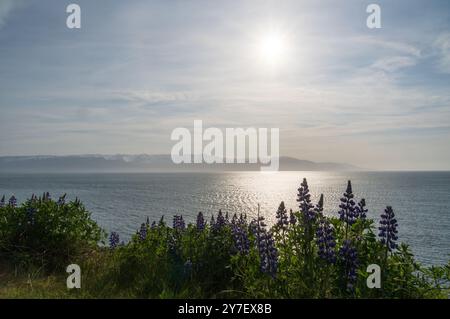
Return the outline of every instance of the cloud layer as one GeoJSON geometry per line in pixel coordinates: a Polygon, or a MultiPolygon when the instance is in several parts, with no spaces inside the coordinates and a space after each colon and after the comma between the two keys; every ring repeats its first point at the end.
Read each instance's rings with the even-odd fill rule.
{"type": "Polygon", "coordinates": [[[450,96],[448,88],[450,77],[450,38],[447,2],[431,1],[427,15],[423,14],[420,1],[402,1],[409,8],[407,21],[403,5],[382,2],[383,29],[370,31],[365,25],[366,12],[363,5],[350,2],[336,8],[333,1],[323,1],[320,7],[312,2],[287,1],[283,2],[229,1],[213,5],[200,1],[180,2],[154,1],[80,1],[83,22],[81,31],[68,30],[65,26],[65,6],[51,1],[33,1],[11,18],[12,1],[2,1],[0,7],[0,47],[0,154],[149,153],[170,153],[170,132],[177,127],[192,127],[194,119],[201,119],[207,127],[280,127],[281,154],[317,161],[340,161],[371,168],[450,169],[450,96]],[[257,59],[258,40],[274,28],[286,38],[287,46],[283,59],[275,68],[269,68],[257,59]]]}

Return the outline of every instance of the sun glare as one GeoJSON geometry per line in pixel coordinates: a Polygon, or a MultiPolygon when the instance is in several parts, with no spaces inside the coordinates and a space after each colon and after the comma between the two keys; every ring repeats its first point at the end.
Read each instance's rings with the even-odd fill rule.
{"type": "Polygon", "coordinates": [[[267,64],[272,66],[279,64],[283,61],[286,50],[286,42],[282,34],[275,32],[270,32],[264,36],[260,39],[259,48],[259,53],[262,61],[267,64]]]}

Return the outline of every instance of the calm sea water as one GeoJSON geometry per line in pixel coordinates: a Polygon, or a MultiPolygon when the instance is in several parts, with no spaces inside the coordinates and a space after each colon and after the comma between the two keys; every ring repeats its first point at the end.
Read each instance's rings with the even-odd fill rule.
{"type": "Polygon", "coordinates": [[[337,215],[339,200],[346,187],[347,180],[351,179],[356,199],[365,198],[369,209],[369,216],[377,220],[386,205],[392,205],[398,218],[400,240],[407,242],[419,260],[427,264],[445,264],[450,258],[450,172],[282,172],[272,173],[251,172],[239,173],[156,173],[132,174],[0,174],[0,193],[9,196],[13,194],[21,201],[29,198],[32,193],[39,194],[47,190],[55,197],[67,192],[69,199],[79,197],[91,212],[94,219],[108,231],[118,231],[126,240],[148,216],[152,220],[158,220],[163,215],[170,219],[173,214],[182,214],[188,221],[193,221],[200,210],[209,216],[221,209],[231,214],[244,212],[251,216],[256,214],[257,204],[261,204],[261,211],[269,221],[273,221],[278,204],[283,200],[288,208],[296,209],[296,197],[297,189],[303,177],[307,178],[315,202],[322,192],[325,197],[325,213],[337,215]]]}

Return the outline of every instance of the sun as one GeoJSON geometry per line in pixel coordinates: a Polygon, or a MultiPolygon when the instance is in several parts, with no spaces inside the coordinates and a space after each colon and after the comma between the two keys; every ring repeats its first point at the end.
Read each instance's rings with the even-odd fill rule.
{"type": "Polygon", "coordinates": [[[263,62],[268,65],[273,66],[277,65],[283,62],[287,48],[286,38],[281,33],[273,31],[266,34],[260,38],[258,48],[259,54],[262,61],[263,62]]]}

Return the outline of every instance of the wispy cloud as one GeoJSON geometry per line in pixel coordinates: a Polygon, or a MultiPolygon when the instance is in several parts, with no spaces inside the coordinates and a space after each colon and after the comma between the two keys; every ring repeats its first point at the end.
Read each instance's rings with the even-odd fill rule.
{"type": "Polygon", "coordinates": [[[413,58],[408,56],[396,56],[392,57],[388,57],[377,60],[372,66],[373,68],[378,69],[389,72],[394,72],[404,68],[409,67],[416,65],[417,61],[413,58]]]}
{"type": "Polygon", "coordinates": [[[352,39],[359,44],[374,46],[376,50],[385,49],[396,52],[401,54],[405,54],[417,57],[421,57],[421,49],[411,44],[407,43],[403,41],[396,41],[390,40],[383,38],[371,36],[359,36],[352,39]]]}
{"type": "Polygon", "coordinates": [[[437,65],[440,72],[446,73],[450,73],[450,32],[446,32],[438,36],[438,37],[434,43],[434,47],[437,52],[438,61],[437,65]]]}
{"type": "Polygon", "coordinates": [[[3,0],[1,1],[0,2],[0,29],[5,25],[9,16],[13,11],[14,9],[18,8],[23,5],[23,1],[21,0],[3,0]]]}

